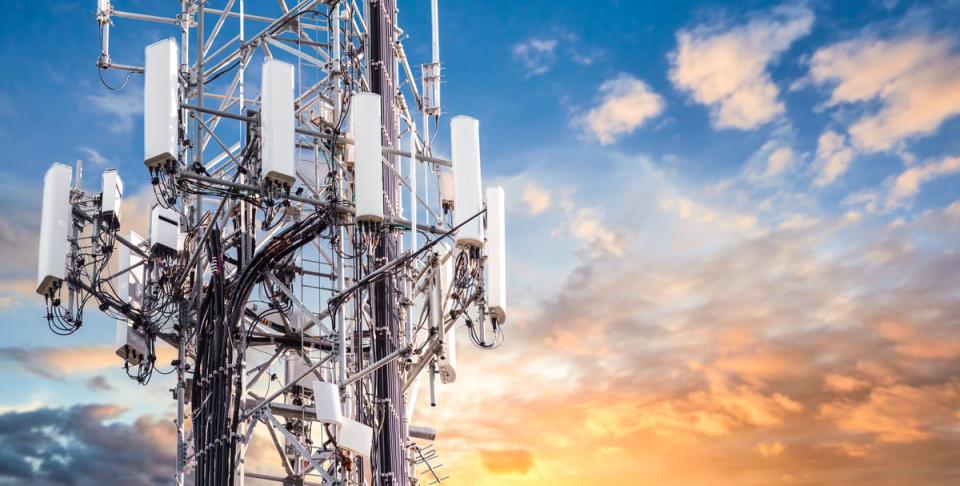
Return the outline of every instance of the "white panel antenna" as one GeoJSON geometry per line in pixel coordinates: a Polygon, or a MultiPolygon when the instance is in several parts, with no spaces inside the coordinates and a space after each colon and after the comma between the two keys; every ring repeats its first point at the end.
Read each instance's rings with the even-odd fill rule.
{"type": "Polygon", "coordinates": [[[144,74],[144,159],[159,206],[151,209],[146,243],[139,235],[120,236],[123,197],[123,185],[115,170],[103,174],[103,191],[83,192],[79,162],[72,172],[65,166],[51,168],[45,189],[37,289],[46,296],[46,320],[52,331],[63,336],[81,329],[86,304],[94,303],[116,321],[115,348],[131,378],[145,385],[157,369],[156,346],[173,345],[178,458],[173,484],[221,484],[246,477],[244,455],[261,448],[248,433],[259,422],[275,437],[278,482],[354,486],[388,482],[397,486],[444,482],[435,451],[422,443],[437,438],[435,428],[411,422],[419,386],[426,381],[432,406],[437,406],[436,382],[450,383],[457,379],[457,332],[464,332],[479,349],[494,349],[504,340],[503,202],[489,195],[484,217],[478,120],[460,116],[451,121],[450,160],[444,160],[434,143],[441,120],[438,0],[430,1],[432,56],[417,80],[403,44],[395,0],[364,2],[256,2],[257,16],[231,10],[233,2],[221,0],[225,10],[212,17],[206,0],[180,0],[179,8],[145,14],[114,10],[109,0],[97,0],[98,69],[144,74]],[[147,46],[142,64],[112,62],[109,32],[129,19],[156,23],[181,36],[147,46]]]}
{"type": "Polygon", "coordinates": [[[351,113],[354,130],[353,134],[356,160],[354,168],[355,178],[356,220],[360,222],[382,222],[384,218],[381,118],[380,96],[373,93],[354,93],[351,99],[351,113]]]}
{"type": "Polygon", "coordinates": [[[506,321],[506,270],[505,217],[504,194],[502,187],[499,186],[487,189],[486,194],[487,243],[486,247],[487,255],[488,280],[487,289],[488,310],[500,325],[506,321]]]}
{"type": "Polygon", "coordinates": [[[336,384],[314,380],[313,384],[315,407],[318,421],[339,426],[343,423],[343,416],[341,407],[339,388],[336,384]]]}
{"type": "MultiPolygon", "coordinates": [[[[451,150],[454,180],[455,201],[454,206],[454,226],[458,226],[469,220],[482,210],[482,195],[479,140],[479,122],[475,118],[460,115],[451,119],[451,150]]],[[[476,217],[457,231],[456,242],[458,246],[482,247],[483,243],[483,228],[482,217],[476,217]]]]}
{"type": "Polygon", "coordinates": [[[146,358],[146,344],[145,339],[142,334],[134,330],[127,320],[121,319],[116,321],[116,336],[115,338],[116,354],[132,365],[137,365],[146,358]]]}
{"type": "Polygon", "coordinates": [[[180,220],[180,214],[174,209],[155,205],[151,211],[150,230],[150,243],[152,251],[173,252],[177,252],[179,248],[180,220]]]}
{"type": "Polygon", "coordinates": [[[121,213],[123,189],[122,181],[117,171],[112,169],[103,171],[102,176],[101,205],[101,215],[115,227],[119,227],[121,219],[121,213]]]}
{"type": "Polygon", "coordinates": [[[337,445],[342,448],[369,459],[372,445],[373,436],[373,432],[372,428],[352,419],[344,418],[337,434],[337,445]]]}
{"type": "Polygon", "coordinates": [[[48,295],[66,276],[67,261],[71,246],[69,240],[72,219],[70,198],[72,170],[69,166],[57,163],[52,165],[45,174],[44,183],[38,258],[37,294],[48,295]]]}
{"type": "MultiPolygon", "coordinates": [[[[120,245],[117,260],[117,273],[127,270],[118,276],[113,285],[119,299],[130,304],[132,308],[139,309],[142,303],[142,296],[144,281],[144,271],[143,258],[137,253],[131,250],[125,245],[120,245]]],[[[144,242],[143,237],[134,231],[129,231],[125,239],[138,247],[144,242]]]]}
{"type": "MultiPolygon", "coordinates": [[[[456,328],[455,326],[444,334],[443,348],[443,352],[438,360],[438,368],[440,373],[441,381],[445,384],[449,384],[455,382],[457,377],[457,351],[456,328]]],[[[440,285],[441,295],[446,295],[450,292],[454,277],[454,267],[455,255],[452,255],[439,266],[440,276],[440,285]]],[[[447,315],[452,305],[451,301],[447,299],[447,304],[441,315],[447,315]]],[[[459,249],[453,249],[454,253],[459,249]]]]}
{"type": "Polygon", "coordinates": [[[144,95],[144,164],[152,170],[177,159],[179,134],[178,67],[177,42],[173,39],[166,39],[147,46],[145,50],[144,95]]]}
{"type": "Polygon", "coordinates": [[[262,171],[266,180],[288,188],[292,186],[296,178],[295,157],[294,71],[293,65],[272,58],[264,63],[262,69],[261,114],[262,171]]]}
{"type": "Polygon", "coordinates": [[[446,170],[439,173],[439,189],[441,205],[445,211],[451,210],[454,206],[455,200],[454,177],[452,170],[446,170]]]}

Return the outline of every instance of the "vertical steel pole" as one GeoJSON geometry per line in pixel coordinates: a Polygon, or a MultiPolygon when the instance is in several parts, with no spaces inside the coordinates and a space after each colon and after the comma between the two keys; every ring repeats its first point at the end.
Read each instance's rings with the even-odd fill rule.
{"type": "MultiPolygon", "coordinates": [[[[395,101],[396,62],[393,47],[395,40],[396,11],[394,0],[372,0],[367,2],[370,40],[369,67],[371,91],[381,95],[381,112],[384,125],[384,146],[397,148],[395,101]]],[[[401,438],[401,419],[404,415],[402,394],[397,359],[373,372],[374,394],[383,413],[384,420],[375,440],[377,447],[375,451],[377,469],[375,483],[386,486],[407,486],[406,465],[401,438]]],[[[396,279],[386,278],[373,285],[374,314],[373,360],[380,360],[398,348],[400,318],[396,309],[396,279]]],[[[397,258],[399,239],[395,231],[384,229],[375,252],[376,261],[382,264],[397,258]]],[[[385,193],[385,214],[392,214],[397,206],[397,181],[392,171],[383,167],[383,185],[385,193]]],[[[396,160],[396,156],[389,156],[391,164],[396,160]]]]}
{"type": "MultiPolygon", "coordinates": [[[[186,306],[182,306],[180,313],[180,328],[178,332],[178,345],[177,386],[176,390],[177,408],[177,458],[175,476],[175,485],[184,486],[185,475],[187,446],[184,431],[185,417],[185,377],[186,371],[185,364],[186,330],[184,326],[187,320],[186,306]]],[[[189,26],[187,18],[183,18],[180,23],[181,33],[181,63],[180,70],[183,74],[189,65],[189,26]]],[[[187,12],[189,0],[181,0],[181,12],[187,12]]],[[[181,109],[181,119],[185,120],[186,111],[181,109]]]]}

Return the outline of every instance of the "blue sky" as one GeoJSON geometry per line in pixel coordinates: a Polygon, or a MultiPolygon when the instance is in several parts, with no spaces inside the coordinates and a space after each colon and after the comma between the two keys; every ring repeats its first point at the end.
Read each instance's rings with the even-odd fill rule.
{"type": "MultiPolygon", "coordinates": [[[[889,444],[936,444],[957,450],[957,424],[948,418],[928,423],[903,409],[944,399],[930,386],[954,390],[960,350],[923,356],[923,334],[954,342],[959,321],[955,278],[936,273],[955,264],[960,218],[960,3],[883,0],[856,2],[690,2],[440,1],[444,114],[469,114],[481,120],[484,178],[507,188],[511,302],[517,332],[501,358],[465,352],[465,363],[488,359],[505,367],[531,347],[547,346],[530,363],[550,363],[556,373],[529,376],[578,389],[597,365],[603,383],[657,391],[617,397],[651,422],[668,423],[664,410],[637,405],[653,398],[731,418],[712,431],[670,429],[735,456],[730,441],[741,439],[765,458],[802,450],[799,428],[815,423],[827,450],[843,450],[852,458],[897,456],[889,444]],[[789,347],[813,363],[836,363],[846,382],[818,366],[804,365],[804,376],[724,367],[723,389],[741,399],[792,396],[805,412],[770,406],[768,421],[744,419],[724,407],[716,376],[704,370],[735,358],[763,360],[789,347]],[[829,337],[845,343],[859,332],[875,340],[879,361],[897,377],[884,383],[860,354],[821,354],[804,344],[829,337]],[[588,364],[564,343],[572,332],[597,349],[612,350],[617,339],[648,333],[662,341],[635,345],[638,351],[588,364]],[[714,344],[744,331],[756,346],[728,351],[677,344],[693,335],[714,344]],[[855,421],[858,408],[916,426],[913,435],[855,421]],[[896,396],[920,397],[901,406],[870,408],[891,383],[913,388],[896,396]],[[610,370],[648,367],[687,385],[678,390],[642,373],[630,381],[610,370]],[[556,314],[581,294],[595,296],[607,313],[578,309],[556,314]],[[866,395],[834,397],[820,383],[845,383],[866,395]],[[725,283],[742,291],[744,303],[736,300],[704,282],[725,283]],[[773,425],[798,424],[778,437],[757,436],[773,425]],[[733,310],[739,305],[767,310],[746,316],[733,310]],[[683,350],[688,359],[670,361],[665,350],[683,350]],[[904,303],[911,295],[930,305],[923,310],[904,303]],[[697,402],[698,389],[715,400],[697,402]],[[802,352],[780,341],[788,337],[802,352]]],[[[0,244],[5,258],[0,267],[0,315],[8,328],[1,347],[30,349],[36,364],[65,372],[63,380],[41,375],[9,350],[0,364],[0,410],[114,401],[132,405],[123,420],[170,410],[162,383],[142,396],[118,368],[98,364],[83,349],[112,343],[113,326],[94,317],[78,335],[59,339],[46,331],[41,300],[31,295],[41,178],[51,162],[84,159],[87,188],[97,184],[103,168],[119,168],[132,195],[148,181],[142,165],[141,79],[135,75],[119,94],[101,86],[94,66],[99,51],[93,2],[12,0],[0,20],[0,145],[0,244]],[[94,363],[75,372],[48,364],[40,347],[72,349],[94,363]],[[110,389],[90,385],[96,375],[106,378],[110,389]]],[[[113,60],[125,64],[142,64],[142,46],[174,32],[121,19],[112,33],[113,60]]],[[[400,1],[400,24],[409,35],[407,53],[416,65],[429,59],[429,1],[400,1]]],[[[509,480],[548,479],[550,457],[564,457],[531,435],[515,446],[530,454],[529,466],[509,471],[509,480]]],[[[463,476],[492,468],[464,445],[490,431],[480,430],[475,438],[460,430],[450,448],[463,476]]],[[[636,443],[655,426],[640,424],[624,434],[599,435],[637,459],[636,443]]],[[[117,0],[117,8],[163,14],[160,2],[117,0]]],[[[526,386],[518,380],[498,382],[507,392],[526,386]]],[[[567,395],[544,392],[545,403],[556,403],[567,395]]],[[[437,150],[445,151],[447,136],[441,129],[437,150]]]]}

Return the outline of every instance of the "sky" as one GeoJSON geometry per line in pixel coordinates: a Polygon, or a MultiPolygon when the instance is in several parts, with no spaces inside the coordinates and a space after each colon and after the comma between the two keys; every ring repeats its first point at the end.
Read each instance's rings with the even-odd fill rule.
{"type": "MultiPolygon", "coordinates": [[[[569,485],[596,484],[741,485],[960,484],[960,96],[960,1],[761,2],[485,1],[440,0],[444,112],[480,118],[484,179],[506,189],[510,307],[504,346],[494,352],[472,348],[461,339],[457,383],[440,387],[438,408],[420,405],[415,418],[439,428],[436,448],[453,485],[569,485]]],[[[174,460],[169,379],[160,376],[146,389],[128,380],[112,353],[113,323],[94,318],[75,336],[60,338],[48,332],[33,288],[42,176],[51,162],[84,159],[90,185],[105,167],[136,175],[141,170],[141,80],[135,78],[117,95],[100,86],[95,67],[98,45],[93,2],[12,0],[0,20],[0,253],[0,317],[6,329],[0,344],[0,484],[100,484],[165,482],[174,460]]],[[[410,36],[406,51],[417,64],[429,58],[428,1],[400,0],[400,23],[410,36]]],[[[116,30],[114,61],[142,59],[142,45],[170,34],[158,28],[116,30]]],[[[116,1],[117,7],[153,13],[166,11],[156,1],[116,1]]],[[[142,189],[145,176],[127,176],[128,194],[142,189]]]]}

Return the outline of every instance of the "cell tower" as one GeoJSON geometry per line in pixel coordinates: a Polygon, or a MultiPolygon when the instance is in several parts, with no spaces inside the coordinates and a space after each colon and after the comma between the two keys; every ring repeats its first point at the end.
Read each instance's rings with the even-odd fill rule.
{"type": "Polygon", "coordinates": [[[459,327],[482,349],[499,346],[506,317],[504,195],[499,186],[482,190],[478,120],[460,115],[450,120],[450,161],[434,156],[430,145],[441,115],[437,0],[431,1],[432,57],[417,79],[405,53],[396,0],[276,0],[180,0],[178,12],[133,13],[99,0],[96,12],[101,42],[98,69],[144,78],[144,164],[156,196],[148,235],[120,234],[123,185],[116,170],[103,172],[101,193],[83,192],[80,167],[54,164],[45,175],[37,292],[45,297],[51,330],[70,335],[82,325],[85,305],[91,302],[117,321],[117,353],[131,377],[146,385],[156,367],[172,366],[177,376],[177,484],[242,485],[248,477],[285,484],[376,485],[432,484],[445,479],[432,462],[435,428],[410,423],[421,381],[426,380],[433,405],[436,383],[456,380],[456,336],[459,327]],[[145,46],[144,67],[114,62],[110,54],[110,32],[138,22],[159,23],[172,37],[145,46]],[[245,471],[245,461],[257,429],[267,430],[281,476],[245,471]],[[178,357],[170,365],[156,361],[158,346],[173,346],[178,357]]]}

